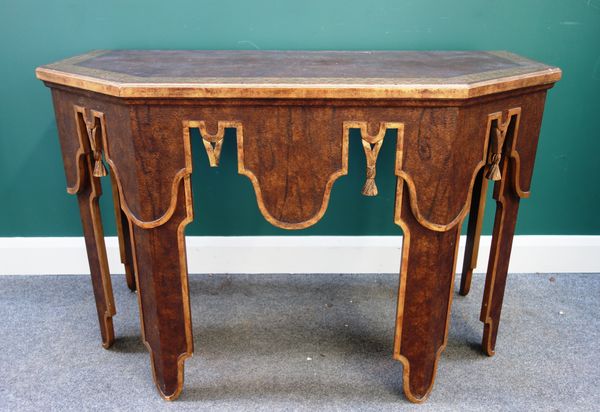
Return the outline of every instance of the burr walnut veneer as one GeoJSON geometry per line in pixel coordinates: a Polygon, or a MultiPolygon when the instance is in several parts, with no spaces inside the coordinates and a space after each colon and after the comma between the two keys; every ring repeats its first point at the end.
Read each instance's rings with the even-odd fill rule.
{"type": "Polygon", "coordinates": [[[560,70],[505,52],[402,52],[156,51],[97,51],[38,68],[37,76],[51,88],[69,192],[78,196],[103,344],[107,349],[114,340],[112,320],[115,310],[98,203],[102,176],[109,174],[114,197],[121,256],[130,289],[138,290],[143,340],[150,353],[154,381],[164,399],[175,399],[183,389],[184,361],[193,351],[184,232],[193,215],[190,179],[192,172],[190,130],[198,129],[211,165],[217,168],[226,128],[236,130],[238,169],[253,184],[259,209],[268,222],[283,229],[303,229],[316,223],[324,215],[335,180],[347,173],[350,129],[359,129],[367,162],[363,195],[377,196],[376,175],[377,158],[384,138],[396,139],[395,154],[396,195],[393,222],[403,230],[403,239],[393,357],[403,363],[403,387],[408,400],[422,402],[432,390],[438,360],[446,344],[459,235],[464,218],[469,214],[467,246],[460,293],[467,294],[476,259],[488,179],[493,181],[497,208],[481,315],[484,324],[483,349],[490,356],[494,351],[519,201],[528,196],[546,93],[561,76],[560,70]]]}

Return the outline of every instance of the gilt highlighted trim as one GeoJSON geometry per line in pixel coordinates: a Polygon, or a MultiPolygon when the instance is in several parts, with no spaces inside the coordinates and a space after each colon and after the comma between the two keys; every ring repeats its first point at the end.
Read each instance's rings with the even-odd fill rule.
{"type": "Polygon", "coordinates": [[[500,163],[502,159],[502,152],[511,121],[515,115],[507,113],[501,118],[497,118],[491,132],[485,176],[488,179],[494,181],[498,181],[502,179],[502,175],[500,169],[500,163]],[[501,121],[503,117],[505,120],[501,121]]]}
{"type": "Polygon", "coordinates": [[[366,161],[366,179],[361,192],[364,196],[378,196],[378,189],[375,181],[376,173],[376,163],[387,129],[403,129],[403,123],[393,122],[380,122],[378,132],[374,135],[368,134],[368,126],[367,122],[353,121],[346,121],[343,123],[345,135],[349,133],[349,129],[355,128],[360,130],[363,148],[365,153],[366,161]]]}

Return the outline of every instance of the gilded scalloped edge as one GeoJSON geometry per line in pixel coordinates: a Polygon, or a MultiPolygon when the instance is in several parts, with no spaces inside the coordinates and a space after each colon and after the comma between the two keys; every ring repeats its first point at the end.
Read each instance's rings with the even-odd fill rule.
{"type": "MultiPolygon", "coordinates": [[[[201,131],[209,142],[215,142],[222,141],[222,136],[225,128],[236,128],[237,134],[238,172],[249,178],[254,188],[259,209],[266,220],[275,226],[286,229],[302,229],[313,225],[321,219],[327,208],[333,183],[340,177],[347,174],[348,151],[348,134],[350,128],[359,128],[363,137],[368,141],[376,141],[381,133],[385,134],[384,124],[389,128],[395,128],[403,123],[385,122],[380,122],[380,128],[377,135],[372,136],[368,134],[366,122],[350,121],[344,122],[344,127],[342,147],[342,168],[331,175],[327,182],[324,197],[319,211],[310,219],[300,222],[292,223],[279,220],[273,217],[265,207],[259,183],[255,175],[245,168],[243,158],[243,127],[240,121],[218,121],[218,133],[214,136],[207,133],[203,121],[183,121],[185,157],[186,166],[175,174],[172,184],[170,204],[162,216],[152,220],[145,220],[141,219],[133,213],[126,202],[119,177],[119,171],[112,159],[106,139],[105,115],[94,110],[90,111],[100,118],[105,158],[111,170],[115,174],[121,200],[121,206],[128,217],[138,226],[144,228],[158,227],[168,221],[175,209],[179,181],[192,173],[189,127],[205,128],[201,131]]],[[[396,175],[406,181],[409,191],[411,208],[415,217],[423,226],[436,231],[446,231],[458,224],[467,213],[473,191],[469,190],[463,209],[449,222],[444,224],[433,222],[424,218],[419,209],[414,181],[410,175],[401,169],[402,163],[402,147],[399,147],[399,155],[396,159],[396,175]]],[[[514,139],[510,154],[515,172],[514,187],[520,197],[528,197],[530,193],[522,190],[519,183],[520,160],[518,152],[514,148],[514,139]]],[[[488,136],[492,121],[502,117],[501,111],[488,115],[488,128],[485,132],[488,136]]],[[[472,189],[478,170],[486,164],[483,159],[475,168],[470,183],[472,189]]],[[[76,193],[80,188],[80,172],[78,171],[76,186],[67,188],[69,193],[76,193]]],[[[80,148],[77,154],[77,161],[80,165],[81,158],[85,153],[80,134],[80,148]]],[[[509,109],[509,116],[520,112],[520,108],[509,109]]],[[[484,160],[489,147],[487,138],[483,155],[484,160]]],[[[518,131],[519,116],[514,130],[518,131]]],[[[403,134],[398,139],[403,139],[403,134]]],[[[80,110],[86,110],[78,106],[80,110]]]]}
{"type": "Polygon", "coordinates": [[[243,138],[243,128],[241,122],[237,122],[237,132],[238,173],[246,176],[252,183],[257,199],[258,206],[261,213],[269,223],[277,227],[290,230],[306,228],[315,224],[323,217],[328,205],[331,191],[334,183],[339,177],[347,174],[348,166],[348,133],[344,132],[342,138],[342,151],[341,156],[342,168],[330,175],[326,185],[321,205],[317,213],[311,218],[301,222],[290,223],[282,221],[273,217],[267,209],[264,203],[260,186],[257,178],[252,171],[246,169],[244,163],[243,138]]]}
{"type": "MultiPolygon", "coordinates": [[[[412,178],[409,174],[402,170],[403,162],[403,141],[397,147],[397,151],[395,167],[395,173],[398,178],[397,187],[397,192],[404,193],[400,188],[402,181],[406,182],[408,188],[410,205],[413,214],[418,222],[425,227],[431,230],[441,232],[449,230],[461,222],[468,212],[472,194],[472,189],[478,172],[485,164],[485,159],[488,148],[488,139],[486,138],[482,155],[482,159],[475,167],[469,184],[469,188],[465,202],[461,210],[449,223],[443,224],[432,222],[423,217],[419,209],[416,191],[416,187],[412,178]]],[[[401,202],[396,204],[394,220],[397,225],[400,225],[400,220],[401,202]]],[[[488,128],[485,135],[488,136],[492,121],[488,121],[488,128]]]]}
{"type": "MultiPolygon", "coordinates": [[[[403,153],[402,148],[398,148],[396,160],[396,175],[407,183],[409,191],[409,198],[412,212],[417,220],[425,227],[431,230],[443,232],[452,228],[462,221],[468,212],[471,201],[473,188],[477,174],[487,163],[483,160],[478,163],[475,167],[472,175],[464,205],[461,210],[450,222],[443,224],[432,222],[423,217],[419,209],[416,192],[416,187],[412,178],[409,174],[402,170],[403,153]]],[[[504,115],[507,123],[506,128],[510,124],[513,116],[516,116],[516,123],[514,127],[514,135],[509,156],[515,162],[511,162],[515,175],[513,182],[515,190],[521,198],[529,197],[530,192],[521,190],[519,182],[520,162],[520,158],[515,146],[517,141],[521,110],[520,106],[503,112],[495,112],[488,115],[483,154],[482,159],[486,159],[489,145],[489,137],[493,120],[501,122],[504,115]]],[[[395,222],[398,223],[400,209],[398,208],[395,215],[395,222]]]]}
{"type": "Polygon", "coordinates": [[[319,211],[311,218],[301,222],[290,223],[275,218],[268,210],[265,206],[260,185],[256,176],[253,172],[245,168],[244,159],[243,141],[244,137],[243,130],[243,126],[241,121],[218,121],[218,130],[215,136],[207,133],[204,121],[190,120],[183,122],[184,133],[189,140],[189,128],[199,128],[203,138],[207,138],[210,142],[217,142],[222,139],[226,128],[231,128],[236,129],[237,148],[238,160],[238,173],[246,176],[250,181],[255,192],[259,209],[264,218],[273,225],[285,229],[302,229],[311,226],[321,219],[327,208],[330,196],[330,193],[334,183],[339,177],[347,174],[348,148],[348,135],[345,131],[342,138],[342,168],[330,175],[326,184],[324,196],[319,211]]]}
{"type": "Polygon", "coordinates": [[[74,186],[67,187],[67,192],[71,194],[78,193],[81,189],[81,178],[83,163],[82,159],[85,154],[89,152],[85,143],[79,123],[79,114],[85,119],[88,114],[100,122],[103,147],[105,160],[114,176],[114,180],[117,184],[121,208],[128,218],[138,226],[142,228],[153,228],[161,225],[168,221],[174,212],[178,194],[179,182],[183,179],[191,175],[192,171],[191,150],[189,135],[184,135],[183,148],[184,146],[185,167],[177,172],[174,177],[171,184],[171,199],[166,211],[158,218],[151,220],[145,220],[138,217],[130,208],[125,198],[123,187],[121,182],[119,170],[112,158],[111,159],[106,130],[106,118],[105,114],[96,110],[86,108],[78,105],[74,105],[74,109],[76,125],[80,147],[76,154],[76,161],[79,167],[77,175],[77,180],[74,186]]]}
{"type": "Polygon", "coordinates": [[[369,135],[367,131],[367,123],[355,121],[343,121],[342,146],[342,168],[330,175],[326,185],[324,194],[320,209],[313,217],[305,221],[296,223],[283,222],[273,217],[266,208],[262,199],[260,186],[256,177],[251,171],[245,169],[244,165],[243,142],[243,135],[241,122],[239,125],[237,146],[238,148],[238,167],[239,173],[248,177],[251,181],[256,193],[259,209],[267,221],[276,226],[285,229],[302,229],[313,225],[321,219],[327,209],[333,184],[340,176],[347,175],[348,171],[348,155],[349,133],[351,128],[360,128],[363,139],[376,140],[382,138],[387,129],[398,129],[398,134],[403,136],[404,124],[395,122],[380,122],[380,128],[376,136],[369,135]]]}
{"type": "MultiPolygon", "coordinates": [[[[432,222],[423,217],[419,209],[416,193],[416,188],[409,174],[403,171],[396,172],[397,177],[401,180],[406,182],[408,187],[411,210],[416,219],[420,224],[429,229],[434,231],[443,232],[447,231],[451,229],[462,221],[468,212],[472,196],[472,190],[477,174],[482,167],[485,166],[485,162],[481,161],[475,167],[470,181],[469,188],[465,202],[461,210],[449,223],[443,224],[432,222]]],[[[400,209],[398,209],[395,218],[396,225],[398,222],[400,209]]]]}
{"type": "Polygon", "coordinates": [[[171,185],[171,196],[169,205],[164,213],[158,218],[151,220],[145,220],[138,217],[130,208],[127,203],[121,181],[119,177],[120,173],[114,161],[112,160],[108,143],[105,124],[106,120],[104,114],[101,114],[102,135],[105,159],[112,173],[114,174],[118,189],[122,209],[129,219],[139,227],[147,229],[157,227],[167,222],[174,213],[176,206],[180,181],[190,176],[192,172],[191,145],[189,135],[184,133],[183,140],[185,167],[179,170],[174,176],[171,185]]]}
{"type": "Polygon", "coordinates": [[[211,142],[217,142],[222,140],[226,128],[236,128],[238,163],[238,173],[244,175],[250,180],[255,192],[259,209],[264,218],[274,226],[290,230],[306,228],[313,225],[321,219],[327,209],[333,184],[340,176],[347,175],[348,169],[348,152],[349,132],[352,127],[360,129],[364,140],[375,142],[382,139],[387,129],[398,129],[399,135],[403,135],[404,124],[396,122],[380,122],[377,135],[368,135],[367,122],[343,121],[342,146],[341,161],[342,167],[330,175],[326,185],[322,202],[318,212],[311,218],[301,222],[290,223],[282,221],[273,217],[264,204],[261,188],[256,176],[252,171],[245,169],[243,144],[244,138],[242,121],[217,121],[218,132],[214,135],[206,133],[206,125],[204,121],[194,120],[183,121],[184,133],[188,141],[190,128],[199,128],[202,136],[211,142]]]}

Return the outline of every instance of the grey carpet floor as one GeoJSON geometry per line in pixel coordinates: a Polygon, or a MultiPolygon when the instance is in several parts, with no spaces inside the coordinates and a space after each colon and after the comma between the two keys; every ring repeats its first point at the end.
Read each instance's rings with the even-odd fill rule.
{"type": "Polygon", "coordinates": [[[159,399],[152,382],[148,354],[141,342],[136,295],[128,291],[122,278],[113,278],[118,313],[114,320],[117,339],[111,350],[101,348],[90,283],[87,276],[1,276],[0,286],[0,411],[90,410],[152,411],[157,410],[341,410],[493,411],[498,410],[547,411],[600,410],[600,278],[599,274],[510,275],[495,358],[488,358],[479,351],[482,326],[478,319],[484,277],[476,274],[469,297],[455,295],[447,349],[442,356],[434,389],[425,405],[412,405],[402,397],[402,365],[391,358],[397,275],[192,275],[190,281],[196,355],[187,361],[185,389],[179,400],[170,403],[159,399]]]}

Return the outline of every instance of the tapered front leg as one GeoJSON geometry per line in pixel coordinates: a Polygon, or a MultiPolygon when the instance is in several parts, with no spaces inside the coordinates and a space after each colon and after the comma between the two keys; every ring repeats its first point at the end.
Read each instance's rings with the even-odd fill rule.
{"type": "Polygon", "coordinates": [[[509,161],[505,156],[501,164],[502,173],[502,180],[496,182],[494,189],[494,197],[497,205],[489,260],[480,319],[484,324],[482,347],[485,353],[489,356],[494,355],[507,276],[520,198],[513,187],[514,175],[513,170],[509,166],[509,161]]]}
{"type": "Polygon", "coordinates": [[[112,318],[116,312],[107,258],[101,215],[98,201],[102,193],[100,178],[106,174],[102,159],[102,135],[105,131],[105,124],[101,113],[70,105],[54,93],[56,116],[66,175],[68,184],[67,189],[68,193],[77,195],[78,202],[84,235],[93,288],[103,347],[108,348],[114,343],[114,332],[112,318]]]}
{"type": "Polygon", "coordinates": [[[108,264],[102,224],[98,200],[102,193],[99,179],[91,175],[91,163],[89,159],[85,159],[86,169],[83,178],[81,191],[77,195],[91,276],[102,340],[102,346],[107,349],[114,343],[114,332],[112,318],[116,313],[108,264]]]}
{"type": "Polygon", "coordinates": [[[150,352],[153,374],[156,385],[162,397],[168,400],[176,399],[182,390],[184,378],[184,360],[192,355],[193,351],[192,329],[189,299],[184,231],[185,226],[192,218],[190,205],[185,204],[191,201],[188,178],[181,181],[178,191],[177,203],[173,214],[165,224],[151,228],[143,228],[134,225],[130,225],[138,290],[143,337],[144,342],[150,352]]]}
{"type": "Polygon", "coordinates": [[[477,265],[479,247],[487,190],[488,182],[484,175],[485,169],[481,169],[474,183],[470,210],[469,214],[466,245],[459,293],[464,296],[468,294],[470,289],[473,271],[477,265]]]}
{"type": "Polygon", "coordinates": [[[494,355],[508,270],[520,199],[529,196],[529,189],[538,138],[545,94],[536,95],[537,104],[524,110],[517,108],[510,109],[504,112],[491,114],[490,118],[495,119],[491,131],[490,154],[485,176],[495,181],[493,197],[496,201],[496,211],[489,259],[480,318],[484,325],[482,344],[483,351],[489,356],[494,355]]]}
{"type": "Polygon", "coordinates": [[[438,360],[446,345],[458,241],[460,233],[460,224],[446,231],[433,231],[420,224],[411,213],[408,197],[400,194],[402,203],[400,219],[404,234],[394,349],[394,358],[402,362],[404,367],[403,386],[406,397],[413,402],[422,402],[427,398],[433,387],[438,360]]]}
{"type": "Polygon", "coordinates": [[[482,346],[485,353],[489,356],[494,355],[497,336],[506,282],[519,203],[519,197],[504,182],[500,182],[500,186],[495,189],[494,197],[497,205],[492,242],[480,319],[484,324],[482,346]]]}

